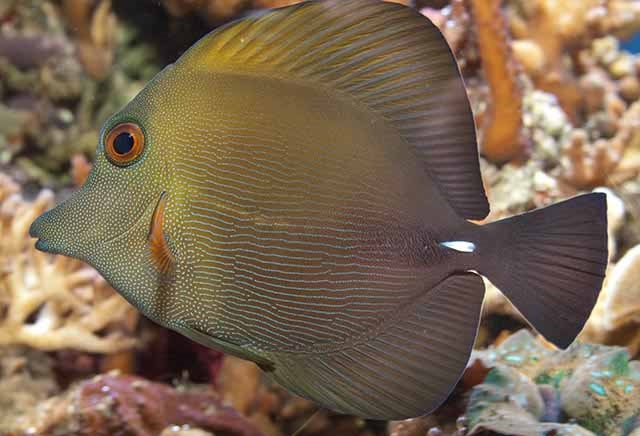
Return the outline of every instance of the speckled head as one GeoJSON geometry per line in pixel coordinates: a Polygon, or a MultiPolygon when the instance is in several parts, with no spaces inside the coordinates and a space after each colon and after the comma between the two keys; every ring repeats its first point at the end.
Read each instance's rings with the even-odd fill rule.
{"type": "Polygon", "coordinates": [[[164,273],[169,270],[171,260],[169,238],[163,225],[165,210],[172,200],[169,188],[171,177],[168,123],[158,121],[167,103],[158,86],[171,75],[168,67],[123,109],[106,122],[102,129],[93,168],[84,186],[68,199],[39,217],[30,227],[30,235],[39,239],[36,246],[40,250],[81,259],[94,266],[117,289],[129,300],[144,304],[147,298],[152,298],[153,290],[157,289],[164,273]]]}

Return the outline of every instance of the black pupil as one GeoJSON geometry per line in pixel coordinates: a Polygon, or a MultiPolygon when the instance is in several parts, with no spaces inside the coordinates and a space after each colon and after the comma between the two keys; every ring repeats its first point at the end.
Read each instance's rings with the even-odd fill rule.
{"type": "Polygon", "coordinates": [[[120,155],[124,155],[130,152],[134,145],[134,136],[127,132],[123,132],[118,134],[114,140],[113,147],[115,152],[120,155]]]}

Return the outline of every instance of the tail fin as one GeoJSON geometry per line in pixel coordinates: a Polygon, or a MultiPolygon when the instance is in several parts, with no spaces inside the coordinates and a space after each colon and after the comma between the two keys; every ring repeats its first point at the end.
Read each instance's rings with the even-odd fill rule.
{"type": "Polygon", "coordinates": [[[591,312],[599,294],[607,265],[607,230],[606,195],[601,193],[593,193],[576,197],[547,207],[492,223],[484,226],[486,242],[496,248],[490,254],[481,256],[479,268],[504,294],[522,314],[545,338],[561,348],[566,348],[581,331],[591,312]]]}

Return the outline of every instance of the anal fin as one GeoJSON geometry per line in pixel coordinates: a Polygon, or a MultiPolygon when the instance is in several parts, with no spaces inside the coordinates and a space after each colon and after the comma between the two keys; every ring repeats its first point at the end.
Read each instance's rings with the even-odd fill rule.
{"type": "Polygon", "coordinates": [[[377,336],[329,352],[289,353],[275,353],[270,356],[275,362],[274,379],[289,389],[330,409],[371,419],[402,419],[430,413],[445,400],[459,379],[467,363],[476,335],[484,292],[483,280],[477,275],[470,272],[449,277],[434,288],[408,304],[382,325],[377,336]]]}
{"type": "Polygon", "coordinates": [[[273,371],[274,367],[274,363],[256,352],[240,345],[229,342],[209,335],[183,323],[173,324],[167,326],[192,340],[206,347],[218,350],[230,355],[243,359],[252,361],[258,365],[263,371],[268,372],[273,371]]]}

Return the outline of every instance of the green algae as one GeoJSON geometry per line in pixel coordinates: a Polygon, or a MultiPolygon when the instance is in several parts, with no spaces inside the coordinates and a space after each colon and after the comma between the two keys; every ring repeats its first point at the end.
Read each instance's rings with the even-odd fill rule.
{"type": "Polygon", "coordinates": [[[564,378],[571,375],[570,371],[563,369],[558,369],[560,370],[553,371],[549,373],[543,372],[537,375],[534,379],[537,384],[546,384],[551,385],[557,389],[564,378]]]}

